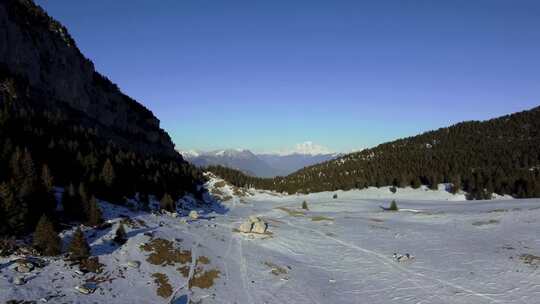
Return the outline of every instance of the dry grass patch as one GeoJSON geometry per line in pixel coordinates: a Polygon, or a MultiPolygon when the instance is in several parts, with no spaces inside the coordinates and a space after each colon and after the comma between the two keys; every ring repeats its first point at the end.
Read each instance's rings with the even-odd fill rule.
{"type": "Polygon", "coordinates": [[[226,182],[224,181],[221,181],[217,182],[213,185],[217,188],[222,188],[226,186],[226,182]]]}
{"type": "Polygon", "coordinates": [[[501,221],[495,219],[491,219],[487,221],[476,221],[472,223],[472,225],[477,226],[492,225],[497,224],[501,221]]]}
{"type": "Polygon", "coordinates": [[[286,212],[289,216],[298,217],[300,217],[305,216],[305,212],[288,208],[284,207],[277,207],[276,209],[286,212]]]}
{"type": "Polygon", "coordinates": [[[141,219],[124,218],[119,222],[121,223],[125,226],[126,226],[132,229],[146,228],[148,227],[145,221],[141,219]]]}
{"type": "Polygon", "coordinates": [[[214,285],[214,281],[220,276],[220,271],[216,269],[212,269],[208,271],[203,271],[202,268],[197,268],[193,276],[189,282],[189,288],[196,287],[203,289],[207,289],[213,286],[214,285]]]}
{"type": "Polygon", "coordinates": [[[162,273],[155,273],[151,275],[154,279],[155,284],[156,283],[158,287],[156,291],[157,295],[164,298],[167,298],[171,296],[173,292],[173,288],[170,284],[167,275],[166,275],[162,273]]]}
{"type": "Polygon", "coordinates": [[[154,265],[169,266],[167,265],[173,266],[177,263],[184,264],[191,262],[192,258],[191,250],[184,250],[178,249],[174,247],[172,242],[167,240],[161,239],[155,239],[141,246],[141,249],[146,252],[151,252],[147,259],[148,262],[154,265]]]}
{"type": "Polygon", "coordinates": [[[190,267],[186,265],[187,266],[183,266],[176,269],[181,273],[183,277],[187,278],[189,275],[190,267]]]}
{"type": "Polygon", "coordinates": [[[208,257],[204,256],[199,256],[196,261],[197,264],[201,264],[206,265],[210,263],[210,261],[208,257]]]}
{"type": "Polygon", "coordinates": [[[269,266],[267,267],[271,268],[271,273],[276,276],[288,274],[288,270],[286,268],[282,267],[270,262],[264,262],[264,265],[269,266]]]}
{"type": "Polygon", "coordinates": [[[531,254],[523,254],[518,258],[524,263],[537,268],[539,265],[540,267],[540,256],[536,256],[531,254]]]}
{"type": "Polygon", "coordinates": [[[334,219],[329,217],[321,216],[315,216],[311,217],[311,220],[314,221],[334,221],[334,219]]]}
{"type": "Polygon", "coordinates": [[[233,194],[236,196],[241,197],[245,197],[250,195],[250,193],[244,188],[234,187],[233,190],[233,194]]]}

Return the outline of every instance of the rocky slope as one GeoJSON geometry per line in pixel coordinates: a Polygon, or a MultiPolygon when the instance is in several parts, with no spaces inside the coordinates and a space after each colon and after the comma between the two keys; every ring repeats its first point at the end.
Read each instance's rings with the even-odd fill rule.
{"type": "Polygon", "coordinates": [[[69,110],[75,118],[82,124],[98,127],[101,135],[144,152],[175,154],[174,146],[168,134],[159,128],[159,120],[146,108],[120,91],[118,87],[96,71],[92,62],[84,57],[65,27],[47,15],[45,11],[29,0],[1,0],[0,5],[0,68],[6,73],[23,80],[27,83],[27,94],[37,101],[36,107],[40,108],[69,110]]]}

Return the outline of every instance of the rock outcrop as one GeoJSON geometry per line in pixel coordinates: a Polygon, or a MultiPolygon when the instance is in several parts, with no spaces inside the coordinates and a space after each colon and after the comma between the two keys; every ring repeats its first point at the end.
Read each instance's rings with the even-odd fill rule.
{"type": "Polygon", "coordinates": [[[247,220],[240,225],[239,230],[240,232],[245,233],[253,233],[262,234],[266,233],[267,229],[268,229],[268,225],[264,220],[259,217],[255,216],[250,216],[247,220]]]}
{"type": "Polygon", "coordinates": [[[0,5],[0,68],[3,72],[25,80],[28,86],[27,93],[37,103],[36,108],[70,110],[74,118],[83,125],[90,125],[98,129],[101,135],[118,143],[135,147],[142,152],[176,154],[173,144],[168,134],[159,127],[159,120],[145,107],[121,92],[117,86],[96,71],[92,62],[83,56],[65,27],[47,15],[45,11],[30,0],[1,0],[0,5]]]}

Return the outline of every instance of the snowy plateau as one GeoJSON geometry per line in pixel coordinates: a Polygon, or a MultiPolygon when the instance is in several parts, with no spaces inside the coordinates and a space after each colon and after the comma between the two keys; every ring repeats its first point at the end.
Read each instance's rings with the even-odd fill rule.
{"type": "MultiPolygon", "coordinates": [[[[0,258],[0,303],[16,300],[56,303],[254,303],[416,303],[540,303],[540,200],[500,197],[490,201],[465,201],[463,194],[451,195],[441,185],[438,191],[406,188],[391,192],[389,187],[349,191],[326,192],[307,195],[284,195],[265,191],[237,189],[212,176],[206,186],[210,192],[205,205],[186,197],[179,205],[179,215],[142,212],[102,202],[101,206],[111,227],[100,230],[84,228],[94,256],[103,264],[101,273],[82,273],[61,258],[44,259],[47,265],[24,274],[15,271],[16,255],[0,258]],[[268,231],[262,234],[240,232],[238,228],[249,216],[256,216],[268,223],[268,231]],[[121,247],[111,241],[120,220],[125,223],[128,241],[121,247]],[[96,289],[85,295],[75,288],[90,282],[96,289]],[[399,212],[383,211],[393,199],[397,202],[399,212]],[[393,257],[394,253],[415,257],[404,262],[393,257]],[[197,211],[198,217],[186,216],[193,210],[197,211]],[[25,284],[18,285],[22,277],[25,284]]],[[[73,228],[62,233],[63,241],[68,243],[73,232],[73,228]]]]}

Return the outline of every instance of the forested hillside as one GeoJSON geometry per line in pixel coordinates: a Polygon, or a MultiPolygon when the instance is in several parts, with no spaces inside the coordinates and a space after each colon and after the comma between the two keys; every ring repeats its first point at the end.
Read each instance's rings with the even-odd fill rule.
{"type": "Polygon", "coordinates": [[[423,184],[433,187],[442,182],[455,184],[454,192],[461,188],[468,193],[471,199],[491,198],[491,193],[508,194],[518,197],[540,197],[540,107],[530,110],[482,122],[476,121],[460,123],[450,127],[387,143],[355,153],[346,155],[335,160],[302,169],[284,178],[266,179],[251,178],[233,170],[220,167],[213,167],[208,169],[238,186],[250,186],[292,193],[297,192],[316,192],[391,185],[400,187],[407,186],[418,187],[423,184]]]}
{"type": "Polygon", "coordinates": [[[82,56],[66,29],[30,1],[9,0],[0,2],[0,45],[0,235],[20,235],[33,231],[43,214],[57,223],[74,221],[97,225],[102,221],[97,199],[104,199],[118,204],[134,197],[144,204],[152,194],[159,199],[164,196],[175,200],[186,193],[198,194],[198,187],[204,179],[200,170],[186,162],[174,149],[170,138],[159,126],[159,122],[148,109],[120,92],[114,84],[94,70],[91,62],[82,56]],[[60,209],[54,195],[63,191],[60,209]]]}

